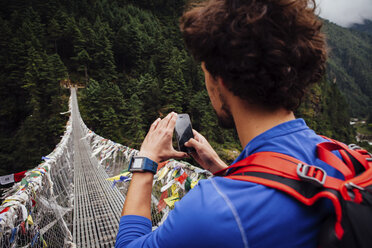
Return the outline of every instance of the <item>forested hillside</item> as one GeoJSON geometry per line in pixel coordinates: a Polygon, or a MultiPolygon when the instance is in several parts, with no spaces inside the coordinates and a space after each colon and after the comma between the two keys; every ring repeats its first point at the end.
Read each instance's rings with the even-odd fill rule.
{"type": "MultiPolygon", "coordinates": [[[[67,79],[87,87],[79,90],[80,109],[86,125],[100,135],[129,146],[138,148],[152,121],[172,111],[190,113],[194,127],[207,137],[225,159],[232,159],[230,149],[241,149],[235,131],[219,129],[204,86],[204,80],[199,64],[192,59],[185,49],[178,27],[178,19],[182,12],[184,1],[135,1],[115,0],[67,1],[63,0],[43,1],[8,1],[0,0],[0,7],[0,104],[0,175],[34,167],[40,160],[41,156],[49,153],[58,142],[63,131],[67,117],[59,114],[67,109],[68,91],[60,87],[60,80],[67,79]]],[[[336,69],[339,69],[338,53],[334,53],[334,61],[329,76],[324,78],[320,85],[313,86],[296,116],[305,118],[310,126],[317,131],[349,143],[353,139],[354,131],[349,125],[349,110],[346,102],[337,87],[340,80],[336,69]],[[333,81],[336,77],[336,84],[330,83],[328,77],[333,81]]],[[[327,32],[339,32],[333,30],[333,25],[327,25],[327,32]]],[[[363,58],[368,55],[363,53],[355,55],[363,58]]],[[[365,102],[360,102],[362,109],[365,102]]]]}
{"type": "Polygon", "coordinates": [[[372,20],[366,20],[361,24],[355,24],[351,26],[351,29],[354,29],[360,31],[358,32],[369,33],[367,34],[372,35],[372,20]]]}
{"type": "Polygon", "coordinates": [[[350,107],[350,112],[353,117],[365,118],[372,115],[372,36],[367,33],[362,33],[358,31],[343,28],[327,21],[325,21],[324,29],[327,35],[327,39],[330,50],[328,64],[328,77],[331,82],[336,83],[338,87],[344,95],[350,107]]]}

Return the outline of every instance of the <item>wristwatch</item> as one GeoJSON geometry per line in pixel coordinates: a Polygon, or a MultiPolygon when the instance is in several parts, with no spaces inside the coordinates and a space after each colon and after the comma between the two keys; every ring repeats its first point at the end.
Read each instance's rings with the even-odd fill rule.
{"type": "Polygon", "coordinates": [[[144,172],[146,171],[151,172],[154,174],[156,174],[158,165],[157,163],[146,157],[141,157],[135,156],[137,157],[132,157],[132,158],[129,165],[128,171],[133,172],[144,172]]]}

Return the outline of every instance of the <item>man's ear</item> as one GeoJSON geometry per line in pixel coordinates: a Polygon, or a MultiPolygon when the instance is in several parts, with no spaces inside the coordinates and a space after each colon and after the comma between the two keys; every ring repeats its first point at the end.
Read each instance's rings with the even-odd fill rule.
{"type": "Polygon", "coordinates": [[[220,88],[224,90],[228,90],[227,84],[225,82],[221,77],[217,77],[217,78],[216,80],[220,88]]]}

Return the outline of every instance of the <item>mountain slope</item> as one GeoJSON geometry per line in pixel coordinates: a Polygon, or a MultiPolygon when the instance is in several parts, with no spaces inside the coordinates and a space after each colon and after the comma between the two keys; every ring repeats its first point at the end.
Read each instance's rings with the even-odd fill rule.
{"type": "Polygon", "coordinates": [[[351,29],[357,30],[357,31],[366,33],[370,35],[372,35],[372,20],[365,20],[364,23],[360,24],[355,24],[351,26],[351,29]]]}
{"type": "Polygon", "coordinates": [[[372,86],[372,37],[368,35],[359,33],[358,31],[343,28],[327,21],[325,21],[324,30],[327,36],[327,40],[329,48],[328,77],[331,82],[336,83],[338,87],[344,95],[350,107],[350,112],[352,116],[359,117],[366,117],[371,114],[372,86]]]}

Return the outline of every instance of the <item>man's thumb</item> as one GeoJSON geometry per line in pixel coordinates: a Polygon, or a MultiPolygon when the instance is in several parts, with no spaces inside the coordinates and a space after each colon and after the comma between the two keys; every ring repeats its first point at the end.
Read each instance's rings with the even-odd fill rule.
{"type": "Polygon", "coordinates": [[[187,147],[192,147],[196,150],[198,150],[198,149],[200,145],[200,143],[193,138],[192,137],[189,141],[185,142],[184,146],[185,145],[187,147]]]}
{"type": "Polygon", "coordinates": [[[187,154],[188,153],[183,152],[175,151],[172,157],[178,159],[180,159],[185,158],[190,156],[187,154]]]}

